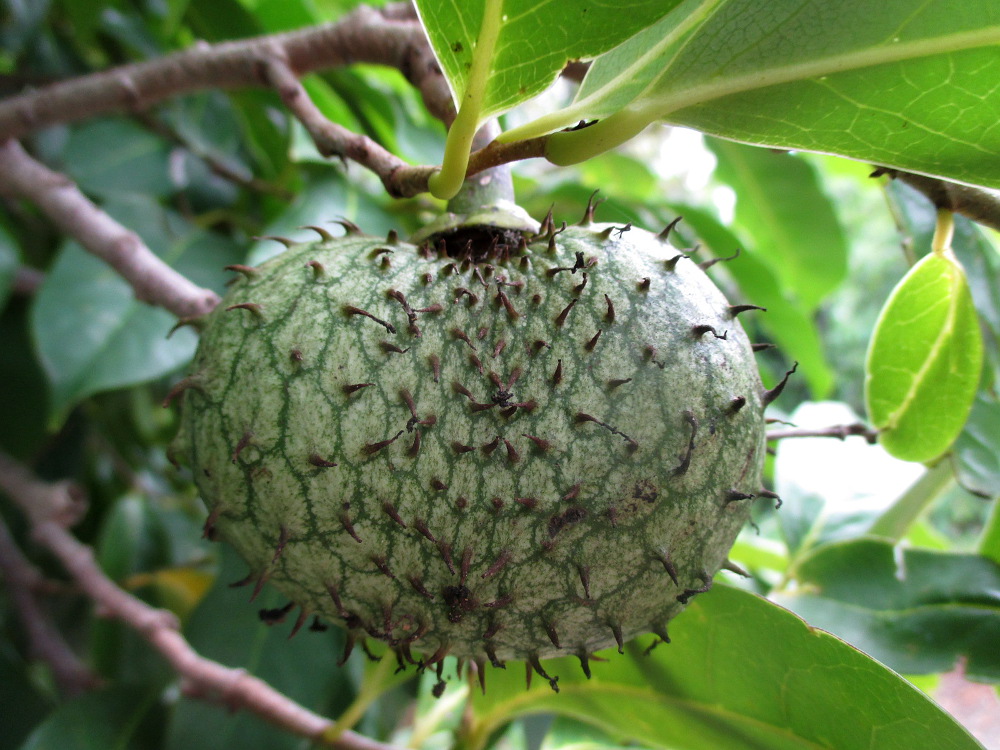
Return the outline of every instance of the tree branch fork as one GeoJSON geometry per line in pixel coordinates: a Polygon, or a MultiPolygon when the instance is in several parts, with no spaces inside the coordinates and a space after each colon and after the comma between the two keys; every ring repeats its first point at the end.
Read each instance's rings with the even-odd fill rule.
{"type": "MultiPolygon", "coordinates": [[[[348,730],[332,743],[323,738],[335,723],[305,708],[242,669],[231,668],[200,656],[184,638],[175,614],[153,607],[122,589],[102,571],[91,548],[77,540],[68,529],[81,519],[87,504],[81,492],[70,482],[48,483],[38,480],[26,467],[0,451],[0,490],[29,518],[32,539],[56,557],[81,591],[95,603],[103,616],[123,622],[151,644],[174,667],[186,695],[222,705],[231,710],[245,709],[284,729],[322,745],[347,750],[396,750],[389,746],[348,730]]],[[[100,682],[76,657],[36,602],[17,609],[36,654],[50,665],[57,680],[70,695],[95,686],[100,682]]],[[[39,575],[16,546],[6,526],[0,520],[0,569],[15,601],[21,604],[33,597],[31,588],[39,575]]]]}

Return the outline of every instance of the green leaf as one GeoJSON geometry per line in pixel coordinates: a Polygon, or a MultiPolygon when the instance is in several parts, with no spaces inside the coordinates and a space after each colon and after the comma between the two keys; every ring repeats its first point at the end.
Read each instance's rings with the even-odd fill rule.
{"type": "Polygon", "coordinates": [[[672,750],[839,748],[845,750],[875,747],[891,750],[925,746],[931,736],[937,750],[980,747],[967,733],[924,694],[886,668],[831,635],[814,629],[787,611],[752,594],[719,584],[698,599],[670,625],[673,642],[641,655],[648,638],[630,645],[627,658],[610,652],[608,663],[593,663],[593,680],[584,680],[574,660],[556,660],[544,666],[552,674],[560,675],[558,695],[542,679],[528,692],[514,667],[489,672],[487,696],[473,695],[474,716],[467,747],[478,750],[492,733],[517,716],[548,711],[592,724],[614,738],[672,750]]]}
{"type": "Polygon", "coordinates": [[[965,427],[953,446],[952,463],[959,483],[970,492],[988,498],[997,498],[1000,494],[1000,398],[995,394],[982,390],[977,395],[965,427]]]}
{"type": "Polygon", "coordinates": [[[29,676],[28,667],[6,642],[0,642],[0,703],[4,708],[4,730],[0,735],[0,750],[14,750],[19,747],[35,725],[43,720],[50,709],[49,701],[41,695],[29,676]]]}
{"type": "Polygon", "coordinates": [[[164,141],[129,120],[112,118],[88,122],[72,129],[62,156],[63,168],[79,185],[84,192],[106,198],[142,194],[160,197],[171,195],[175,190],[169,172],[169,148],[164,141]]]}
{"type": "Polygon", "coordinates": [[[17,244],[13,237],[7,232],[6,228],[0,225],[0,313],[4,309],[12,287],[16,271],[19,265],[19,253],[17,244]]]}
{"type": "Polygon", "coordinates": [[[473,136],[483,122],[546,90],[569,60],[590,58],[606,51],[670,11],[681,0],[628,0],[624,2],[597,1],[580,4],[518,0],[417,0],[416,5],[440,65],[449,83],[458,113],[450,128],[441,171],[432,176],[429,186],[436,197],[453,198],[464,179],[473,136]]]}
{"type": "Polygon", "coordinates": [[[718,160],[715,177],[735,190],[737,196],[735,222],[753,237],[757,250],[777,273],[786,292],[795,296],[807,310],[813,310],[826,295],[840,285],[847,273],[847,241],[829,199],[823,192],[813,165],[791,154],[777,153],[716,139],[707,139],[706,143],[718,160]]]}
{"type": "Polygon", "coordinates": [[[799,585],[797,593],[786,593],[775,598],[777,602],[794,610],[813,625],[832,632],[903,674],[927,674],[951,670],[958,659],[964,660],[966,673],[972,678],[1000,682],[1000,651],[995,647],[1000,640],[1000,565],[981,556],[914,549],[897,549],[888,541],[870,538],[831,544],[818,549],[796,567],[793,573],[799,585]]]}
{"type": "Polygon", "coordinates": [[[880,430],[880,442],[893,456],[911,461],[929,461],[941,455],[950,447],[965,423],[979,382],[983,351],[978,320],[963,270],[949,251],[927,255],[912,268],[892,292],[879,318],[867,357],[866,403],[871,423],[880,430]]]}
{"type": "Polygon", "coordinates": [[[548,157],[557,164],[573,163],[621,143],[657,119],[746,143],[831,153],[989,186],[1000,186],[997,155],[1000,135],[993,126],[1000,118],[1000,104],[994,94],[995,81],[1000,79],[1000,9],[994,3],[959,0],[931,0],[916,6],[909,0],[888,0],[874,6],[866,0],[776,0],[763,5],[755,0],[688,0],[671,13],[594,62],[572,106],[504,134],[503,141],[539,136],[595,117],[602,121],[584,130],[553,135],[548,144],[548,157]]]}
{"type": "Polygon", "coordinates": [[[123,750],[130,746],[130,740],[139,722],[156,698],[156,691],[139,686],[120,685],[87,694],[61,705],[40,725],[35,729],[22,746],[20,750],[123,750]]]}
{"type": "MultiPolygon", "coordinates": [[[[184,631],[188,640],[200,654],[234,668],[244,669],[307,708],[334,717],[346,707],[352,696],[347,670],[335,666],[343,644],[343,634],[338,628],[318,633],[309,631],[308,625],[290,641],[289,632],[298,612],[291,613],[287,622],[268,627],[257,618],[258,609],[282,607],[288,601],[267,587],[252,604],[248,603],[252,587],[231,588],[230,583],[245,578],[246,566],[228,546],[222,549],[221,566],[216,583],[192,615],[184,631]]],[[[302,740],[248,712],[233,713],[223,707],[184,697],[175,707],[166,732],[165,750],[183,750],[212,747],[216,750],[289,750],[302,747],[302,740]]]]}
{"type": "MultiPolygon", "coordinates": [[[[176,321],[169,312],[136,301],[130,286],[111,268],[73,243],[66,243],[33,303],[32,328],[38,352],[50,385],[50,410],[52,423],[59,424],[70,408],[80,400],[99,391],[145,382],[176,370],[192,357],[197,339],[190,329],[179,329],[171,338],[166,337],[176,321]]],[[[116,220],[138,232],[154,252],[191,279],[204,279],[206,268],[213,268],[216,284],[224,277],[216,270],[239,260],[231,243],[193,228],[185,220],[139,197],[107,204],[105,208],[116,220]]]]}
{"type": "Polygon", "coordinates": [[[584,3],[539,2],[535,0],[417,0],[416,5],[426,32],[451,88],[456,105],[462,106],[471,86],[482,86],[477,124],[541,93],[551,84],[568,61],[591,58],[611,48],[667,13],[678,4],[680,0],[628,0],[624,2],[601,1],[584,3]],[[484,56],[481,82],[472,80],[472,72],[484,56]],[[477,40],[488,35],[496,36],[487,49],[477,40]]]}

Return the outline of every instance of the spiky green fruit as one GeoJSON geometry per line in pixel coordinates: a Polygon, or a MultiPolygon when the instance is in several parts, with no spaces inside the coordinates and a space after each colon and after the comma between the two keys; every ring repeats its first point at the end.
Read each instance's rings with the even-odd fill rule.
{"type": "Polygon", "coordinates": [[[529,660],[570,653],[581,657],[649,630],[661,634],[693,593],[707,588],[749,513],[750,499],[760,487],[764,450],[763,394],[750,344],[727,301],[700,268],[662,237],[637,229],[586,222],[557,232],[548,221],[539,234],[525,238],[516,232],[457,234],[459,243],[416,246],[357,235],[295,246],[256,269],[244,269],[206,326],[185,394],[181,446],[210,512],[207,531],[230,542],[251,565],[250,581],[271,582],[301,608],[298,623],[312,613],[341,624],[356,638],[384,639],[405,659],[419,653],[428,664],[448,653],[474,661],[529,660]]]}

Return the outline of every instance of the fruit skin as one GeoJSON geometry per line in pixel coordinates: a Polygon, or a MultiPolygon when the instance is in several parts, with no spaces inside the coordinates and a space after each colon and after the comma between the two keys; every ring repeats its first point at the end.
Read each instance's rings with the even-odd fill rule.
{"type": "Polygon", "coordinates": [[[496,248],[478,262],[439,256],[437,250],[358,235],[297,245],[256,269],[244,268],[221,305],[207,320],[191,376],[181,383],[185,407],[175,452],[187,459],[210,513],[205,533],[232,543],[251,566],[249,581],[271,582],[301,608],[298,626],[312,613],[347,627],[350,641],[371,637],[389,642],[403,661],[423,653],[425,665],[450,654],[476,661],[530,660],[565,654],[586,655],[646,631],[660,633],[693,593],[706,589],[746,519],[761,482],[764,447],[763,393],[750,345],[733,310],[701,269],[660,235],[586,221],[558,232],[549,220],[530,242],[496,248]]]}

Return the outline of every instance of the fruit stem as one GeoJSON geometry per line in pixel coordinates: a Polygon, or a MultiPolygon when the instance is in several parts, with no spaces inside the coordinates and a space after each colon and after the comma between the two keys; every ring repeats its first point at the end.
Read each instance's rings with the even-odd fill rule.
{"type": "MultiPolygon", "coordinates": [[[[447,210],[452,213],[462,215],[470,215],[478,212],[481,208],[498,204],[504,201],[514,202],[513,182],[509,165],[499,165],[465,179],[458,191],[448,202],[447,210]]],[[[477,134],[473,142],[473,148],[478,149],[486,146],[501,132],[498,122],[494,119],[484,124],[477,134]]]]}
{"type": "Polygon", "coordinates": [[[430,177],[428,182],[431,193],[437,198],[450,199],[459,191],[465,179],[474,136],[480,124],[493,62],[494,52],[504,18],[501,14],[503,4],[501,0],[486,0],[483,4],[483,18],[478,37],[475,44],[471,66],[459,106],[459,111],[448,132],[441,169],[430,177]]]}
{"type": "Polygon", "coordinates": [[[952,241],[954,230],[954,215],[949,209],[943,208],[938,208],[936,223],[934,234],[932,241],[932,252],[939,257],[948,254],[951,248],[952,241]]]}

